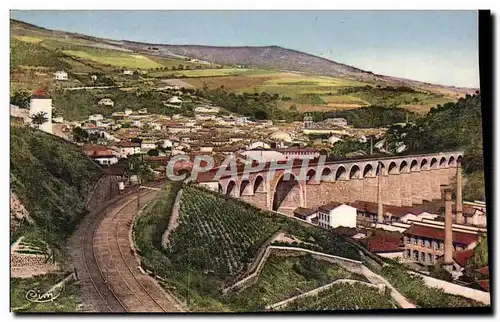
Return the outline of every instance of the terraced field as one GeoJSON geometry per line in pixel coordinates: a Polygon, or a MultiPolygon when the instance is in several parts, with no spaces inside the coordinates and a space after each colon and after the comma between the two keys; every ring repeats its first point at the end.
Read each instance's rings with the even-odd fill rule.
{"type": "Polygon", "coordinates": [[[227,301],[233,310],[244,311],[258,311],[263,310],[266,306],[286,299],[309,291],[338,279],[343,279],[345,278],[366,281],[364,276],[350,272],[340,266],[315,259],[308,255],[292,257],[273,255],[269,256],[256,283],[237,293],[231,294],[227,301]]]}
{"type": "Polygon", "coordinates": [[[179,228],[172,233],[171,258],[177,262],[189,262],[191,266],[204,269],[221,278],[228,276],[233,276],[242,271],[247,263],[251,262],[256,251],[266,240],[280,228],[279,224],[274,223],[262,213],[257,212],[253,209],[246,209],[231,201],[223,201],[211,195],[207,195],[200,198],[199,192],[191,188],[186,188],[182,196],[181,203],[179,228]],[[189,245],[189,252],[186,252],[186,245],[189,245]]]}
{"type": "MultiPolygon", "coordinates": [[[[225,197],[198,187],[184,186],[182,192],[179,224],[169,237],[169,246],[164,250],[161,239],[169,221],[177,189],[168,186],[139,218],[134,228],[136,244],[140,250],[143,267],[164,279],[176,296],[186,301],[190,311],[213,311],[250,310],[236,298],[234,304],[231,298],[224,297],[221,290],[242,278],[264,244],[279,230],[315,244],[315,250],[360,261],[359,253],[341,238],[309,226],[305,226],[289,218],[272,213],[263,211],[243,202],[229,197],[225,197]]],[[[290,285],[277,288],[277,299],[282,297],[278,293],[283,292],[286,296],[296,288],[295,280],[290,280],[290,285]]],[[[254,307],[263,308],[262,299],[254,303],[254,307]]],[[[320,264],[315,264],[310,267],[320,268],[320,264]]],[[[312,278],[301,278],[302,282],[312,278]]],[[[270,270],[283,270],[285,267],[270,270]]],[[[257,289],[249,292],[262,292],[257,289]]]]}
{"type": "Polygon", "coordinates": [[[316,295],[297,299],[286,306],[282,311],[302,311],[345,310],[354,310],[393,309],[398,307],[389,295],[383,295],[379,293],[377,289],[360,283],[350,284],[344,283],[340,283],[332,286],[326,290],[320,292],[316,295]]]}

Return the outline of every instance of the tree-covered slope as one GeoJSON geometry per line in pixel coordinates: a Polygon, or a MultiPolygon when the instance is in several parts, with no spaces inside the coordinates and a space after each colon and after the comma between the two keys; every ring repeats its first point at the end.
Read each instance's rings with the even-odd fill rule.
{"type": "Polygon", "coordinates": [[[84,205],[89,189],[100,175],[101,171],[97,165],[78,150],[76,146],[52,135],[23,126],[11,126],[10,174],[11,190],[15,193],[26,208],[34,222],[30,224],[26,222],[22,223],[20,228],[13,232],[10,239],[15,239],[21,235],[26,234],[36,239],[42,239],[55,248],[59,248],[67,237],[71,234],[78,221],[85,213],[84,205]]]}
{"type": "Polygon", "coordinates": [[[449,103],[432,108],[426,116],[418,119],[415,123],[401,127],[399,125],[391,127],[389,131],[389,139],[392,144],[401,140],[408,147],[409,151],[417,153],[422,152],[434,152],[452,150],[465,150],[462,166],[465,174],[464,191],[464,200],[484,200],[484,167],[481,94],[475,95],[468,95],[454,103],[449,103]]]}

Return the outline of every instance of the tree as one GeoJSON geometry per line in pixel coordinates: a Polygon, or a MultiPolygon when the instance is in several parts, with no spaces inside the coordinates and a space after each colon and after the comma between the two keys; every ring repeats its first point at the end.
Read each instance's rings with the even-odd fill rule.
{"type": "Polygon", "coordinates": [[[87,142],[89,137],[88,132],[79,127],[75,127],[72,132],[73,136],[73,140],[76,142],[87,142]]]}
{"type": "Polygon", "coordinates": [[[29,91],[23,90],[18,90],[14,92],[14,93],[10,98],[10,104],[17,106],[21,108],[28,108],[29,106],[30,99],[31,95],[29,91]]]}
{"type": "Polygon", "coordinates": [[[48,121],[47,114],[46,112],[41,111],[31,116],[30,115],[31,121],[31,123],[34,124],[37,129],[39,129],[41,125],[42,125],[48,121]]]}
{"type": "Polygon", "coordinates": [[[149,156],[158,156],[159,154],[159,150],[157,149],[152,149],[148,151],[147,154],[149,156]]]}

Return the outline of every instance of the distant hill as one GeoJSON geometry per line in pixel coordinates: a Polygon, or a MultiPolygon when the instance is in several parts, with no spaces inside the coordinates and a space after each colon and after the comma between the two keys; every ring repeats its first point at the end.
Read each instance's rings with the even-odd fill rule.
{"type": "Polygon", "coordinates": [[[109,45],[117,48],[134,50],[135,51],[150,50],[151,47],[155,47],[155,54],[168,57],[182,56],[224,65],[242,65],[253,68],[266,68],[300,72],[346,78],[366,82],[377,82],[383,85],[400,86],[414,86],[424,89],[444,89],[463,94],[473,92],[477,89],[438,85],[395,77],[375,74],[371,72],[306,53],[277,46],[251,47],[245,47],[185,45],[154,44],[121,40],[114,40],[61,31],[51,30],[16,20],[11,19],[11,32],[20,35],[38,33],[49,34],[53,36],[71,37],[109,45]]]}
{"type": "MultiPolygon", "coordinates": [[[[307,112],[348,110],[366,106],[400,107],[420,114],[427,113],[432,107],[455,101],[466,94],[473,94],[477,89],[451,87],[425,83],[407,79],[381,75],[306,53],[276,46],[254,47],[226,47],[191,45],[152,44],[123,40],[114,40],[43,28],[11,19],[11,53],[11,93],[19,89],[32,89],[42,84],[50,88],[90,86],[97,85],[140,86],[151,84],[156,87],[165,87],[165,82],[176,80],[190,88],[211,89],[223,88],[227,93],[264,93],[277,95],[276,106],[280,111],[307,112]],[[69,73],[69,81],[55,82],[51,73],[62,68],[69,73]],[[121,72],[126,69],[141,71],[140,77],[131,78],[121,72]],[[101,75],[96,82],[90,81],[93,74],[101,75]]],[[[55,101],[56,106],[61,102],[55,101]]]]}

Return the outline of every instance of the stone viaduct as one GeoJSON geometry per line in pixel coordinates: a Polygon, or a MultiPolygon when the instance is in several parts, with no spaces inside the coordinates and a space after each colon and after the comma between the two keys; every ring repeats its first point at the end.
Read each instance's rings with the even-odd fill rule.
{"type": "Polygon", "coordinates": [[[441,185],[446,185],[459,180],[461,185],[461,164],[463,151],[415,155],[394,156],[373,158],[353,159],[321,163],[309,163],[306,176],[301,175],[301,164],[295,163],[286,169],[278,169],[273,173],[267,168],[260,171],[245,173],[241,171],[234,175],[222,176],[218,181],[218,189],[220,193],[242,199],[263,209],[268,209],[290,214],[298,207],[304,207],[315,208],[332,201],[341,202],[353,202],[357,200],[372,202],[378,202],[378,189],[380,184],[382,203],[386,205],[405,206],[420,204],[425,200],[441,199],[441,185]]]}

